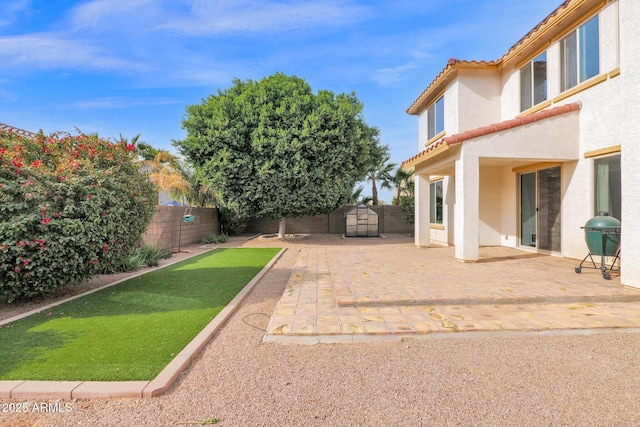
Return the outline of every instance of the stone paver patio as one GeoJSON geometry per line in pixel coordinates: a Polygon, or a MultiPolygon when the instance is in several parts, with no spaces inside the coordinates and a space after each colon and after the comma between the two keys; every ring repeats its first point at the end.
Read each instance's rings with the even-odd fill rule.
{"type": "Polygon", "coordinates": [[[453,247],[416,248],[406,236],[392,236],[387,243],[368,244],[366,238],[340,245],[314,245],[306,247],[301,241],[297,262],[269,324],[264,340],[270,342],[303,343],[358,341],[451,332],[504,331],[544,331],[604,328],[640,328],[640,290],[621,286],[619,277],[614,271],[612,280],[604,280],[599,270],[584,269],[581,275],[573,271],[580,261],[543,255],[502,247],[481,248],[479,262],[467,264],[455,261],[453,247]]]}

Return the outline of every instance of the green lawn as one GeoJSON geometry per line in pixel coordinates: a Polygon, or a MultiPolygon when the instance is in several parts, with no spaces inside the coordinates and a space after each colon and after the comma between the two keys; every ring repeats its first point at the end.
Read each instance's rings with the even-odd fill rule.
{"type": "Polygon", "coordinates": [[[143,275],[28,317],[0,327],[0,380],[70,380],[103,381],[151,380],[198,334],[280,250],[272,248],[233,248],[216,250],[143,275]]]}

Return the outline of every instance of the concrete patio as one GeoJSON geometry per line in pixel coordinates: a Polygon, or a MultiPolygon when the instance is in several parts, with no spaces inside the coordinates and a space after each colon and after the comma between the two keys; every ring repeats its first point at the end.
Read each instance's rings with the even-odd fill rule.
{"type": "Polygon", "coordinates": [[[290,250],[299,250],[298,258],[283,294],[270,321],[264,341],[306,344],[396,339],[400,336],[417,336],[457,332],[556,331],[640,327],[640,290],[622,286],[615,271],[611,280],[604,280],[600,270],[586,269],[579,275],[573,270],[581,261],[543,255],[502,247],[481,247],[479,263],[467,264],[456,261],[451,247],[416,248],[409,236],[391,235],[384,239],[342,239],[332,236],[312,236],[307,240],[287,244],[290,250]]]}

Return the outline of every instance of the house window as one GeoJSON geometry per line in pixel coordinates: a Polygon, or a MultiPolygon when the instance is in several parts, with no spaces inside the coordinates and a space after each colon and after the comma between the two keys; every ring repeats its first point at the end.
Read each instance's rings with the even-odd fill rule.
{"type": "Polygon", "coordinates": [[[620,166],[621,155],[607,157],[594,159],[594,213],[596,216],[598,212],[608,212],[609,215],[621,220],[621,164],[620,166]]]}
{"type": "Polygon", "coordinates": [[[598,15],[596,15],[560,42],[561,52],[561,90],[564,91],[571,88],[584,81],[599,74],[599,24],[598,15]]]}
{"type": "Polygon", "coordinates": [[[430,223],[435,224],[443,224],[443,196],[443,180],[432,182],[430,184],[430,223]]]}
{"type": "Polygon", "coordinates": [[[428,141],[444,130],[444,97],[442,96],[434,103],[429,107],[427,112],[428,120],[428,136],[428,141]]]}
{"type": "Polygon", "coordinates": [[[547,98],[547,63],[546,52],[544,52],[520,69],[521,99],[521,111],[526,110],[546,100],[547,98]]]}

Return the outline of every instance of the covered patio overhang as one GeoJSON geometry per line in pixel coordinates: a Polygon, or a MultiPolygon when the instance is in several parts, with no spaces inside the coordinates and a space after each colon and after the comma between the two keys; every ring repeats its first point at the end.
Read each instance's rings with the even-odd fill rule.
{"type": "Polygon", "coordinates": [[[430,221],[429,212],[430,202],[429,179],[434,176],[453,176],[455,184],[455,202],[453,206],[453,221],[455,253],[457,259],[466,262],[474,262],[478,260],[480,203],[480,168],[510,166],[513,170],[530,165],[560,163],[579,160],[579,103],[572,103],[538,112],[528,116],[502,122],[440,139],[415,156],[402,163],[404,169],[415,169],[415,186],[416,200],[415,225],[416,246],[426,246],[430,245],[430,221]]]}

